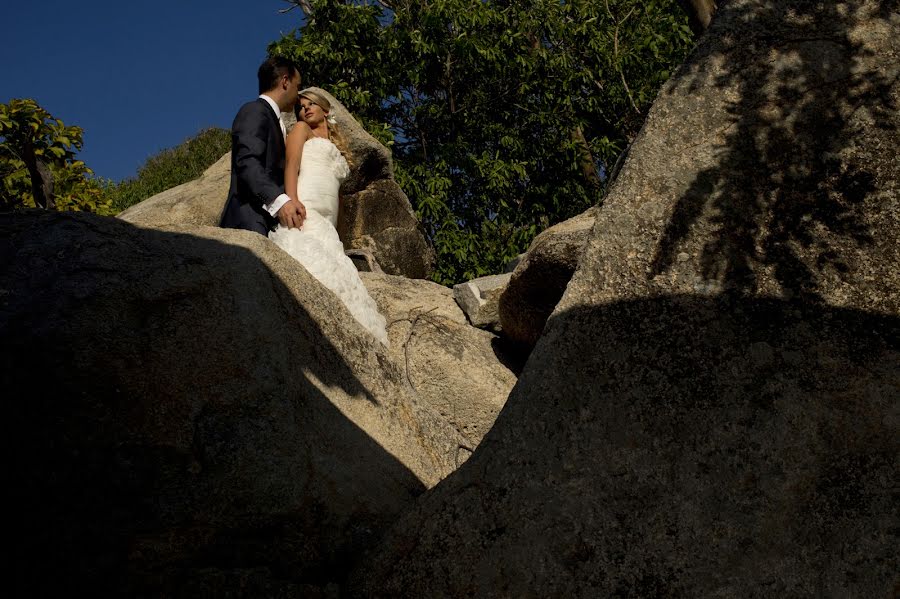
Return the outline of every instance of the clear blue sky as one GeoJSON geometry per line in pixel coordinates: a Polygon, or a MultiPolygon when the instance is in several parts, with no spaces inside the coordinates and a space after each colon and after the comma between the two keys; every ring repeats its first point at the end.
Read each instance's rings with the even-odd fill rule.
{"type": "Polygon", "coordinates": [[[229,128],[239,105],[257,95],[256,69],[265,57],[266,45],[300,26],[302,13],[298,8],[284,15],[277,12],[290,6],[282,0],[157,0],[146,3],[110,1],[11,0],[1,10],[4,26],[0,41],[0,104],[15,98],[33,98],[55,117],[84,129],[84,147],[79,156],[98,176],[119,180],[134,175],[142,162],[162,149],[175,146],[210,125],[229,128]]]}

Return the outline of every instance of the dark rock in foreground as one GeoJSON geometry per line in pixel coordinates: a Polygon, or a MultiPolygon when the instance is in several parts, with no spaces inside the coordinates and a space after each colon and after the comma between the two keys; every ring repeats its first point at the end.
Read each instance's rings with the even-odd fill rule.
{"type": "Polygon", "coordinates": [[[87,215],[34,213],[0,216],[0,380],[7,402],[8,442],[14,456],[6,479],[14,522],[10,533],[12,589],[31,595],[192,595],[191,589],[248,596],[285,589],[327,589],[343,579],[349,566],[418,495],[457,466],[459,444],[465,442],[448,423],[409,392],[404,376],[381,345],[355,322],[338,299],[270,241],[251,232],[192,226],[190,234],[141,229],[120,220],[87,215]]]}
{"type": "Polygon", "coordinates": [[[900,564],[896,466],[900,448],[900,166],[900,51],[895,3],[860,0],[840,3],[735,0],[725,3],[693,55],[661,92],[598,216],[576,270],[496,423],[467,463],[420,499],[355,576],[355,591],[363,596],[452,597],[888,597],[896,594],[900,564]]]}
{"type": "Polygon", "coordinates": [[[891,486],[899,450],[897,408],[900,397],[900,319],[841,309],[803,307],[776,300],[723,301],[691,297],[674,297],[572,309],[557,315],[493,429],[464,466],[427,494],[393,531],[374,559],[358,571],[360,596],[594,597],[719,596],[890,596],[898,573],[897,493],[891,486]],[[578,352],[602,333],[603,344],[578,352]],[[575,351],[546,351],[555,346],[574,347],[575,351]]]}

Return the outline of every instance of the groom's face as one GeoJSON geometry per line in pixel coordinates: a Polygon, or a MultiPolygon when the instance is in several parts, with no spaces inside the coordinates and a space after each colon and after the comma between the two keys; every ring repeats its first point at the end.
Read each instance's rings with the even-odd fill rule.
{"type": "Polygon", "coordinates": [[[297,101],[301,82],[300,72],[294,69],[290,77],[286,75],[282,76],[278,86],[276,88],[276,94],[275,99],[279,106],[283,112],[291,111],[297,101]]]}
{"type": "Polygon", "coordinates": [[[294,102],[298,96],[301,84],[301,77],[299,72],[295,69],[293,72],[291,77],[287,84],[286,96],[288,97],[294,102]]]}

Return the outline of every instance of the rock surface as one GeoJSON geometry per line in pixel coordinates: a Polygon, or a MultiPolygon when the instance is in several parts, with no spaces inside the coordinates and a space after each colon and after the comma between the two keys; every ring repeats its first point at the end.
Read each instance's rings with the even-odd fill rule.
{"type": "Polygon", "coordinates": [[[230,186],[230,151],[206,170],[201,177],[157,194],[123,211],[117,216],[124,221],[148,227],[197,226],[218,226],[230,186]]]}
{"type": "Polygon", "coordinates": [[[351,259],[358,272],[371,272],[383,274],[383,271],[371,251],[359,249],[354,249],[350,250],[345,250],[345,254],[351,259]]]}
{"type": "Polygon", "coordinates": [[[578,216],[548,228],[536,237],[525,254],[517,263],[510,279],[499,299],[498,306],[500,325],[506,337],[529,348],[534,346],[541,334],[548,318],[561,298],[575,270],[583,250],[589,238],[595,219],[597,208],[592,208],[578,216]]]}
{"type": "Polygon", "coordinates": [[[0,215],[0,356],[2,385],[9,399],[7,439],[17,454],[7,480],[17,521],[7,539],[15,547],[13,587],[37,595],[90,589],[91,594],[176,595],[203,588],[215,595],[239,590],[213,587],[246,581],[247,595],[284,589],[327,588],[344,576],[349,565],[417,495],[457,467],[460,447],[471,443],[408,388],[407,377],[386,351],[357,324],[339,301],[275,245],[251,232],[192,226],[181,232],[138,228],[122,221],[76,213],[0,215]]]}
{"type": "Polygon", "coordinates": [[[460,465],[492,426],[516,381],[516,377],[506,364],[501,340],[493,334],[470,326],[449,289],[432,282],[364,273],[363,280],[389,324],[390,352],[405,374],[407,382],[422,400],[445,417],[468,442],[459,446],[458,460],[460,465]]]}
{"type": "Polygon", "coordinates": [[[508,285],[511,274],[505,274],[485,276],[455,285],[453,289],[454,298],[473,326],[497,332],[501,330],[498,305],[500,297],[508,285]]]}
{"type": "Polygon", "coordinates": [[[347,249],[365,249],[371,252],[386,273],[406,276],[410,278],[424,279],[429,275],[434,264],[435,254],[426,241],[408,198],[394,180],[383,179],[374,182],[357,193],[345,195],[340,231],[347,249]]]}
{"type": "Polygon", "coordinates": [[[900,278],[898,124],[900,49],[897,14],[876,1],[828,3],[733,1],[721,5],[720,13],[686,65],[663,88],[598,218],[580,264],[497,422],[467,463],[419,500],[356,575],[354,591],[363,596],[709,597],[832,596],[886,597],[895,595],[899,568],[897,494],[893,488],[900,437],[900,278]]]}

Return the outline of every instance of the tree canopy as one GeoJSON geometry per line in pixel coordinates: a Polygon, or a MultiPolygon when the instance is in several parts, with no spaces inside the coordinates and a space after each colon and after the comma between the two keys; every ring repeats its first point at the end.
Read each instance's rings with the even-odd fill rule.
{"type": "Polygon", "coordinates": [[[104,182],[93,178],[93,171],[75,156],[82,146],[83,130],[76,126],[68,126],[41,107],[32,99],[13,99],[7,104],[0,104],[0,209],[6,210],[40,206],[62,210],[78,210],[109,214],[112,210],[104,182]]]}
{"type": "Polygon", "coordinates": [[[525,248],[540,230],[581,212],[601,200],[609,172],[639,128],[657,90],[690,49],[694,39],[685,16],[674,0],[577,0],[571,1],[407,0],[375,1],[345,0],[289,0],[306,14],[298,30],[270,45],[270,53],[292,56],[301,66],[304,84],[327,88],[378,138],[393,147],[396,176],[411,200],[439,257],[434,279],[445,284],[496,272],[525,248]]]}
{"type": "Polygon", "coordinates": [[[199,177],[209,167],[230,150],[231,138],[229,131],[217,128],[205,129],[173,148],[163,150],[148,159],[138,170],[137,174],[119,183],[95,177],[93,171],[76,157],[83,145],[83,130],[76,126],[68,126],[45,110],[34,99],[13,99],[7,104],[0,104],[0,211],[39,207],[52,209],[85,211],[111,215],[165,190],[199,177]]]}

